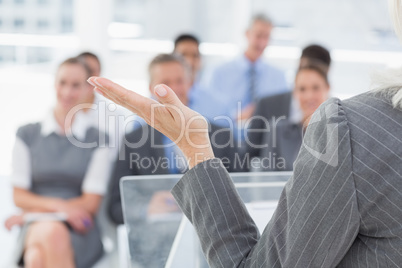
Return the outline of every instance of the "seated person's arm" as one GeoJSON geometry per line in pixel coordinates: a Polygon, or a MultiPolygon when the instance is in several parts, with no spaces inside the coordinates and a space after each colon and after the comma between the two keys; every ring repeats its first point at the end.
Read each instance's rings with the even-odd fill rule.
{"type": "Polygon", "coordinates": [[[19,220],[7,225],[10,225],[6,228],[10,229],[14,224],[21,225],[24,223],[23,217],[25,213],[34,212],[61,212],[66,213],[67,221],[71,226],[74,230],[80,233],[85,233],[92,225],[92,216],[85,208],[77,206],[70,205],[67,201],[60,199],[48,197],[43,197],[39,195],[33,193],[28,190],[14,187],[14,201],[17,207],[20,207],[25,212],[21,215],[19,215],[19,220]]]}
{"type": "Polygon", "coordinates": [[[18,187],[14,187],[13,192],[13,196],[15,205],[25,211],[46,212],[54,212],[58,211],[58,206],[63,202],[61,199],[48,197],[43,197],[39,195],[35,194],[28,190],[18,187]]]}
{"type": "Polygon", "coordinates": [[[93,216],[95,216],[98,210],[102,200],[103,196],[98,194],[87,193],[83,193],[80,197],[71,199],[67,201],[68,204],[73,206],[76,207],[80,207],[84,209],[90,214],[93,216]]]}
{"type": "Polygon", "coordinates": [[[67,201],[67,204],[76,207],[83,208],[87,212],[93,216],[95,216],[98,210],[102,200],[103,196],[107,190],[107,185],[110,177],[111,169],[112,164],[109,157],[110,149],[106,147],[98,148],[94,151],[90,162],[85,175],[82,187],[82,195],[76,198],[71,199],[67,201]]]}

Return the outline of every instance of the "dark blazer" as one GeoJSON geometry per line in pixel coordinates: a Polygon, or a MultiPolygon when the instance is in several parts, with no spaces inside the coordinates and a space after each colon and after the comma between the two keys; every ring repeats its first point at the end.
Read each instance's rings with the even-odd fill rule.
{"type": "MultiPolygon", "coordinates": [[[[282,116],[288,119],[290,115],[290,111],[292,96],[292,92],[288,92],[280,94],[266,97],[258,101],[257,105],[248,129],[253,130],[262,130],[267,128],[266,122],[270,122],[274,119],[275,120],[282,116]]],[[[262,145],[264,138],[264,133],[256,131],[247,131],[247,139],[246,149],[248,154],[251,159],[260,155],[260,150],[253,145],[262,145]]]]}
{"type": "Polygon", "coordinates": [[[257,171],[293,171],[293,164],[299,152],[302,143],[303,135],[303,125],[300,123],[293,123],[288,120],[281,120],[271,132],[267,132],[263,139],[263,144],[267,146],[260,149],[258,157],[260,167],[257,171]]]}
{"type": "Polygon", "coordinates": [[[294,268],[321,267],[401,267],[402,260],[402,109],[393,108],[390,98],[383,95],[370,92],[344,101],[337,99],[330,99],[315,112],[306,131],[301,149],[294,166],[294,173],[286,185],[279,200],[278,207],[261,236],[240,198],[228,173],[221,166],[209,162],[214,161],[219,165],[219,160],[214,159],[201,163],[186,173],[174,188],[172,192],[183,211],[193,224],[199,236],[203,250],[211,267],[290,267],[294,268]]]}
{"type": "MultiPolygon", "coordinates": [[[[163,165],[161,160],[166,159],[166,156],[163,141],[163,134],[162,134],[148,125],[144,124],[125,136],[126,142],[123,143],[120,149],[118,159],[116,160],[109,187],[110,197],[108,204],[108,213],[112,221],[118,224],[123,224],[123,217],[119,183],[121,178],[125,176],[140,175],[147,175],[170,174],[170,171],[167,165],[163,165]]],[[[236,172],[243,171],[244,166],[240,165],[236,158],[237,151],[235,141],[232,146],[224,146],[231,140],[233,140],[233,136],[229,129],[225,129],[211,123],[209,131],[215,157],[220,158],[226,164],[225,166],[229,172],[236,172]]]]}

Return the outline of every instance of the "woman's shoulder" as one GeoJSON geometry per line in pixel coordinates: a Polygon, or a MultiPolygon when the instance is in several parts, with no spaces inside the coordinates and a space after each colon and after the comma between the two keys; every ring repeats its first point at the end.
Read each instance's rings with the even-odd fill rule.
{"type": "Polygon", "coordinates": [[[17,137],[23,141],[28,145],[30,144],[32,140],[33,140],[40,135],[41,127],[41,123],[39,122],[35,122],[37,123],[30,123],[19,127],[17,131],[17,137]]]}
{"type": "Polygon", "coordinates": [[[392,101],[390,95],[386,94],[383,94],[386,92],[376,91],[369,91],[362,93],[347,99],[343,100],[341,103],[347,107],[360,107],[369,105],[375,107],[382,107],[380,106],[388,107],[392,108],[392,101]]]}
{"type": "Polygon", "coordinates": [[[386,121],[393,121],[402,119],[402,111],[399,107],[394,107],[392,103],[392,96],[386,92],[374,91],[370,91],[360,94],[340,102],[347,115],[348,120],[357,125],[370,123],[371,122],[375,122],[379,124],[387,124],[386,121]]]}
{"type": "Polygon", "coordinates": [[[380,92],[370,91],[363,93],[344,100],[340,100],[339,98],[331,98],[322,104],[317,111],[320,115],[325,114],[331,117],[339,117],[345,120],[350,120],[354,121],[356,118],[354,117],[362,117],[367,118],[375,116],[381,114],[386,114],[390,115],[394,113],[397,114],[401,113],[401,109],[394,108],[392,104],[392,98],[387,95],[380,92]]]}
{"type": "Polygon", "coordinates": [[[315,111],[310,120],[309,125],[319,122],[326,124],[330,123],[339,122],[347,120],[346,115],[346,113],[344,107],[344,101],[343,101],[338,98],[331,98],[329,99],[319,106],[319,108],[315,111]]]}
{"type": "Polygon", "coordinates": [[[338,137],[349,136],[352,146],[357,142],[360,147],[371,148],[374,143],[385,143],[389,140],[395,140],[396,143],[400,139],[402,131],[402,109],[392,106],[392,97],[381,92],[370,91],[345,100],[340,100],[336,98],[331,99],[322,104],[314,114],[310,122],[309,127],[316,137],[320,137],[322,133],[327,132],[328,129],[334,129],[340,135],[338,137]]]}

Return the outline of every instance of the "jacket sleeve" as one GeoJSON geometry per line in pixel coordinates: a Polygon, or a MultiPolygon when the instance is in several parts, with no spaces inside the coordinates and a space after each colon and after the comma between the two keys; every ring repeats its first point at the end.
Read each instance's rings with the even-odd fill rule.
{"type": "Polygon", "coordinates": [[[349,130],[346,116],[339,100],[331,99],[319,108],[314,115],[307,130],[302,147],[295,164],[294,174],[287,183],[281,195],[277,209],[261,236],[235,189],[229,175],[216,158],[202,163],[190,170],[178,183],[173,190],[173,194],[185,214],[193,224],[201,242],[202,248],[211,267],[335,267],[342,259],[354,241],[358,233],[360,221],[353,175],[349,130]]]}

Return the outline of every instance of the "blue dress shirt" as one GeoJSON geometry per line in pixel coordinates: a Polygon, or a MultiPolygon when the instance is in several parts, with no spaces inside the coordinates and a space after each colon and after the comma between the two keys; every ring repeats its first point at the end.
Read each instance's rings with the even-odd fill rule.
{"type": "Polygon", "coordinates": [[[247,59],[244,54],[222,65],[215,69],[207,86],[197,90],[199,91],[193,95],[193,109],[199,112],[214,123],[227,126],[224,119],[216,119],[217,116],[226,116],[234,120],[239,112],[253,101],[250,92],[251,78],[253,81],[253,93],[255,98],[260,98],[271,95],[279,94],[290,90],[286,82],[285,76],[283,72],[267,63],[261,58],[253,63],[247,59]],[[252,67],[254,69],[252,79],[250,75],[252,67]]]}
{"type": "Polygon", "coordinates": [[[171,145],[173,144],[171,140],[163,134],[162,138],[164,146],[165,156],[167,157],[169,165],[169,170],[170,174],[178,174],[186,172],[183,166],[183,161],[186,161],[185,160],[184,156],[180,153],[177,151],[180,150],[177,146],[178,145],[171,145]],[[182,163],[182,167],[178,166],[179,163],[182,163]]]}

